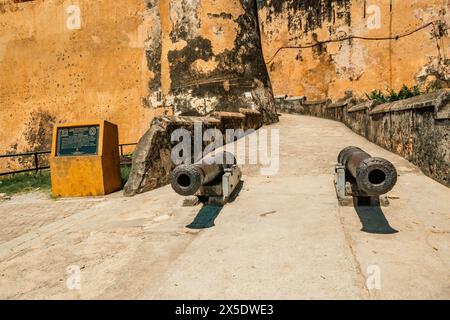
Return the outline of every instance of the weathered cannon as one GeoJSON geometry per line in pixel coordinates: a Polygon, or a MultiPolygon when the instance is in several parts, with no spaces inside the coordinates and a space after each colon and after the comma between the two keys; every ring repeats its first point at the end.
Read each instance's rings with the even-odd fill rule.
{"type": "Polygon", "coordinates": [[[241,172],[236,163],[235,157],[230,152],[220,152],[216,154],[210,154],[194,164],[186,165],[181,165],[175,168],[171,176],[171,184],[174,191],[183,196],[192,196],[194,195],[207,200],[208,204],[215,204],[222,205],[229,201],[230,197],[240,182],[241,176],[241,172]]]}
{"type": "Polygon", "coordinates": [[[395,167],[392,163],[385,159],[377,157],[373,157],[358,147],[347,147],[341,151],[338,157],[338,164],[336,167],[336,188],[338,196],[342,201],[346,196],[359,197],[378,197],[387,193],[393,189],[397,181],[397,172],[395,167]]]}

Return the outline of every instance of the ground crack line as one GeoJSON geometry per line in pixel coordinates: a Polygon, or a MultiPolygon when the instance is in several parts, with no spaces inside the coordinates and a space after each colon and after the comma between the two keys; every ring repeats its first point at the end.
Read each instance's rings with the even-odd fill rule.
{"type": "Polygon", "coordinates": [[[342,214],[342,208],[339,204],[338,206],[337,217],[338,219],[344,234],[345,243],[346,243],[350,250],[354,265],[354,266],[357,271],[357,273],[361,280],[362,290],[361,290],[363,298],[366,297],[371,298],[372,296],[366,285],[366,278],[363,270],[360,263],[357,258],[355,252],[353,248],[353,243],[352,238],[349,232],[346,230],[342,214]]]}

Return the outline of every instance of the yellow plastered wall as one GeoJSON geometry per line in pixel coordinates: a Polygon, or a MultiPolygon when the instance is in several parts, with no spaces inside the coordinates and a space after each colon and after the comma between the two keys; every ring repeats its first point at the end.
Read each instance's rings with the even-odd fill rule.
{"type": "Polygon", "coordinates": [[[359,36],[371,38],[388,37],[411,32],[431,22],[441,20],[448,28],[450,24],[450,0],[351,0],[349,9],[351,16],[351,25],[337,15],[338,7],[334,10],[335,17],[329,21],[325,18],[322,27],[304,32],[307,19],[304,12],[284,9],[280,14],[276,14],[267,7],[262,7],[259,11],[264,52],[271,78],[275,95],[304,96],[311,100],[318,100],[326,98],[336,99],[343,98],[345,90],[353,90],[354,94],[363,97],[374,89],[387,90],[391,88],[398,90],[404,84],[410,86],[418,84],[424,86],[435,78],[433,74],[438,69],[449,80],[450,68],[446,63],[450,57],[450,48],[449,31],[440,39],[433,38],[433,26],[429,26],[402,39],[381,41],[356,39],[326,44],[321,53],[315,48],[277,50],[285,46],[301,47],[313,44],[317,41],[334,40],[349,36],[359,36]]]}
{"type": "MultiPolygon", "coordinates": [[[[180,1],[110,0],[36,0],[12,4],[13,0],[2,0],[0,4],[0,153],[48,149],[51,139],[50,123],[77,122],[100,118],[119,124],[120,143],[134,143],[143,135],[153,117],[164,113],[168,109],[144,106],[142,98],[157,95],[149,89],[149,82],[159,77],[147,63],[146,48],[159,48],[154,42],[162,42],[161,63],[161,91],[166,95],[171,85],[167,56],[170,50],[179,50],[187,45],[184,41],[174,42],[169,38],[175,21],[183,21],[183,15],[193,15],[180,1]],[[161,20],[150,14],[146,2],[156,5],[161,20]]],[[[447,35],[438,41],[432,37],[432,28],[427,28],[403,39],[387,41],[370,41],[358,40],[327,44],[324,52],[320,55],[312,49],[276,51],[281,47],[312,44],[314,32],[318,41],[338,38],[344,35],[355,35],[373,37],[394,35],[412,30],[438,18],[450,26],[449,0],[352,0],[350,8],[352,20],[350,27],[337,18],[335,23],[325,22],[322,28],[303,33],[289,27],[293,22],[303,20],[300,12],[286,11],[277,16],[266,7],[259,6],[260,26],[264,51],[275,95],[305,96],[311,100],[327,98],[340,99],[346,90],[353,90],[356,95],[362,96],[374,89],[399,89],[402,84],[414,85],[419,77],[436,68],[438,63],[449,59],[450,43],[447,35]],[[366,9],[371,6],[379,8],[379,27],[367,28],[373,14],[366,9]]],[[[238,29],[234,21],[243,11],[240,1],[220,1],[206,0],[201,2],[195,14],[198,18],[198,35],[211,40],[215,55],[233,47],[238,29]],[[221,13],[228,13],[232,19],[221,19],[221,13]]],[[[197,60],[191,67],[206,74],[216,67],[216,61],[197,60]]]]}
{"type": "Polygon", "coordinates": [[[148,70],[144,47],[148,34],[152,28],[152,23],[146,14],[146,0],[122,0],[118,1],[104,0],[36,0],[27,2],[8,5],[0,0],[0,154],[10,151],[42,150],[50,148],[52,123],[79,122],[94,119],[106,119],[119,125],[121,143],[135,143],[148,128],[151,118],[160,111],[143,107],[142,98],[148,96],[148,82],[151,75],[148,70]]]}

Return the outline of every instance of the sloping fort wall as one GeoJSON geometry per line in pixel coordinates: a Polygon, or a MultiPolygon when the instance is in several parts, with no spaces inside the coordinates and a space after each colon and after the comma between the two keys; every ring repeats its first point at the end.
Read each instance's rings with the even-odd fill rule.
{"type": "Polygon", "coordinates": [[[334,103],[329,100],[307,101],[302,98],[278,98],[277,102],[282,112],[319,117],[342,122],[355,132],[380,146],[405,158],[419,167],[425,174],[450,188],[450,89],[445,89],[432,93],[391,103],[379,104],[373,101],[361,102],[351,94],[334,103]]]}

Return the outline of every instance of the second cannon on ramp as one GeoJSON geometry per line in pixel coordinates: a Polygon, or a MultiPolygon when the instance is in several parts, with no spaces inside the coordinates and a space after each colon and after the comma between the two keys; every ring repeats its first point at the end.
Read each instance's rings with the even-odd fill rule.
{"type": "Polygon", "coordinates": [[[376,157],[371,157],[368,153],[357,147],[347,147],[341,151],[338,157],[338,162],[344,166],[347,173],[351,175],[356,181],[357,187],[362,194],[368,196],[379,196],[387,193],[393,189],[397,181],[397,173],[396,169],[392,163],[385,159],[376,157]]]}

